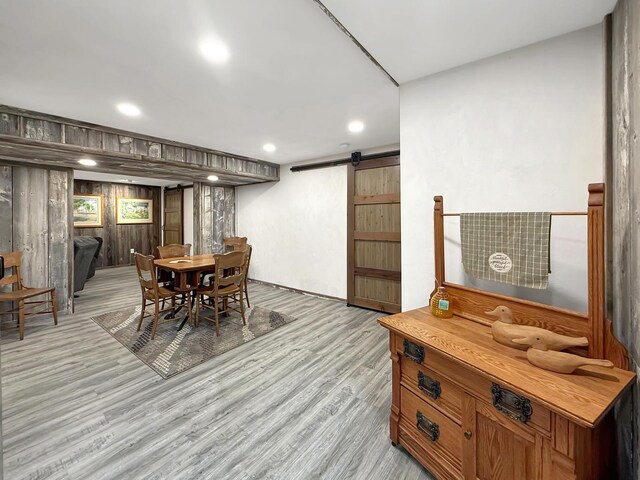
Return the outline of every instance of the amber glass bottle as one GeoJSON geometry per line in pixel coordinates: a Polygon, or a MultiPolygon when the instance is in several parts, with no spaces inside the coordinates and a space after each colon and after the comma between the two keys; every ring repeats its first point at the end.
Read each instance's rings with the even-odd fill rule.
{"type": "Polygon", "coordinates": [[[451,307],[451,302],[449,296],[444,287],[440,286],[437,291],[432,297],[430,303],[430,309],[432,314],[437,317],[442,318],[451,318],[453,314],[451,307]]]}

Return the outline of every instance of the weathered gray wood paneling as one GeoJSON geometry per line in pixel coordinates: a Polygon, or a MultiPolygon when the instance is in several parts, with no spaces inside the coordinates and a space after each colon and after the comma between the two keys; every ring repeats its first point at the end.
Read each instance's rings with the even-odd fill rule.
{"type": "Polygon", "coordinates": [[[72,309],[69,292],[73,289],[70,272],[73,264],[73,250],[69,248],[72,243],[70,232],[72,227],[72,218],[70,218],[69,197],[69,192],[72,188],[73,182],[73,173],[70,169],[65,171],[57,170],[49,170],[48,177],[49,204],[48,209],[49,244],[49,286],[55,287],[60,309],[72,309]]]}
{"type": "Polygon", "coordinates": [[[74,228],[74,236],[94,236],[103,238],[103,246],[97,263],[97,267],[104,267],[130,264],[132,258],[130,252],[131,248],[140,253],[147,255],[155,253],[155,248],[160,244],[161,206],[161,191],[158,187],[75,180],[73,190],[76,194],[98,194],[103,195],[104,223],[102,228],[74,228]],[[151,198],[154,203],[154,224],[126,225],[117,225],[116,220],[116,205],[118,197],[131,198],[151,198]]]}
{"type": "Polygon", "coordinates": [[[215,187],[208,184],[197,182],[194,185],[194,251],[198,253],[219,253],[223,251],[223,237],[235,236],[235,189],[227,187],[215,187]]]}
{"type": "Polygon", "coordinates": [[[40,169],[24,167],[13,167],[13,249],[23,251],[21,272],[25,285],[32,287],[46,287],[49,282],[49,251],[48,218],[49,172],[44,169],[40,169]]]}
{"type": "Polygon", "coordinates": [[[0,252],[9,252],[13,251],[13,244],[12,240],[13,232],[13,215],[12,211],[13,205],[12,167],[8,166],[0,166],[0,252]]]}
{"type": "Polygon", "coordinates": [[[188,174],[188,180],[195,180],[204,174],[201,167],[211,167],[211,172],[219,176],[222,184],[230,186],[279,180],[279,166],[259,160],[235,157],[218,151],[96,125],[0,105],[0,135],[35,141],[31,143],[11,138],[0,138],[1,153],[8,161],[33,162],[33,158],[39,158],[39,166],[46,165],[56,168],[64,167],[75,168],[78,156],[93,155],[104,167],[122,174],[131,173],[142,175],[141,170],[150,169],[173,176],[161,178],[182,178],[188,174]],[[161,165],[156,165],[149,159],[162,160],[161,165]],[[122,154],[132,156],[132,158],[122,158],[122,154]],[[47,142],[53,145],[44,145],[40,142],[47,142]]]}
{"type": "MultiPolygon", "coordinates": [[[[613,13],[611,58],[612,150],[606,173],[610,191],[608,198],[613,204],[607,226],[609,249],[611,256],[608,293],[616,336],[627,346],[630,356],[631,368],[640,374],[640,276],[640,156],[638,135],[640,128],[640,19],[640,2],[633,0],[619,0],[613,13]]],[[[625,397],[616,410],[617,423],[619,428],[620,460],[621,470],[619,478],[629,478],[640,479],[640,423],[638,403],[640,399],[640,384],[636,383],[633,394],[625,397]]]]}

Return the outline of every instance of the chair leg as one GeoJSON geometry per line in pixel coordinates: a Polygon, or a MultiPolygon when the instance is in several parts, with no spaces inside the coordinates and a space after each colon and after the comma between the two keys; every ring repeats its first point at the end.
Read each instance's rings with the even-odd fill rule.
{"type": "Polygon", "coordinates": [[[171,314],[174,319],[176,314],[175,309],[175,296],[172,296],[171,299],[171,314]]]}
{"type": "Polygon", "coordinates": [[[58,303],[56,295],[55,290],[51,292],[51,300],[53,313],[54,325],[58,325],[58,303]]]}
{"type": "Polygon", "coordinates": [[[219,336],[219,320],[218,303],[218,299],[217,295],[214,299],[214,305],[215,303],[214,310],[214,316],[216,327],[216,336],[219,336]]]}
{"type": "Polygon", "coordinates": [[[189,324],[192,328],[194,325],[193,320],[192,307],[192,303],[191,292],[187,292],[186,296],[187,306],[188,312],[187,312],[189,320],[189,324]]]}
{"type": "Polygon", "coordinates": [[[141,329],[142,324],[145,312],[146,304],[145,300],[143,297],[142,304],[140,318],[137,329],[137,331],[140,331],[141,329]]]}
{"type": "Polygon", "coordinates": [[[246,296],[247,307],[250,308],[250,305],[248,291],[248,283],[246,278],[245,278],[244,282],[245,298],[246,296]]]}
{"type": "Polygon", "coordinates": [[[241,286],[239,294],[241,314],[244,326],[245,325],[247,325],[247,323],[245,317],[245,312],[243,294],[242,288],[241,286]]]}
{"type": "Polygon", "coordinates": [[[159,317],[160,304],[159,299],[156,298],[154,304],[154,317],[151,335],[151,339],[153,340],[155,336],[157,325],[158,325],[159,317]]]}
{"type": "Polygon", "coordinates": [[[24,300],[20,300],[18,310],[19,308],[19,339],[22,340],[24,339],[25,317],[24,308],[24,300]]]}
{"type": "Polygon", "coordinates": [[[195,319],[195,326],[198,327],[199,325],[199,316],[201,305],[201,301],[202,295],[196,295],[196,300],[195,319]]]}

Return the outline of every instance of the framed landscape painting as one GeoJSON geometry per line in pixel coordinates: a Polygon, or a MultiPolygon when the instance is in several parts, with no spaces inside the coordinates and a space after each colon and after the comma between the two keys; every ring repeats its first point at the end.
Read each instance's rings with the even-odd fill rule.
{"type": "Polygon", "coordinates": [[[153,199],[145,199],[127,198],[117,197],[116,220],[116,224],[153,224],[153,199]]]}
{"type": "Polygon", "coordinates": [[[73,216],[74,228],[99,228],[103,227],[103,195],[73,195],[73,216]]]}

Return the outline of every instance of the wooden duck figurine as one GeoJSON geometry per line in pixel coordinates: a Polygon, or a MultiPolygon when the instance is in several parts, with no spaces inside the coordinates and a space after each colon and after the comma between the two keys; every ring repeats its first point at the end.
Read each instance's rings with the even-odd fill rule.
{"type": "Polygon", "coordinates": [[[574,370],[582,366],[593,365],[608,368],[613,368],[614,364],[609,360],[593,359],[563,352],[553,351],[549,350],[543,338],[534,334],[530,334],[522,338],[516,338],[512,341],[518,344],[530,346],[527,351],[527,358],[530,363],[540,368],[559,373],[569,374],[574,372],[574,370]]]}
{"type": "Polygon", "coordinates": [[[531,326],[513,324],[512,312],[507,306],[499,306],[492,311],[484,313],[498,318],[492,325],[492,334],[495,341],[504,345],[522,350],[526,350],[529,345],[513,342],[513,338],[521,338],[525,336],[534,335],[541,337],[547,346],[548,350],[557,351],[572,347],[577,347],[588,346],[588,339],[585,337],[573,337],[562,335],[556,333],[542,328],[531,326]]]}

